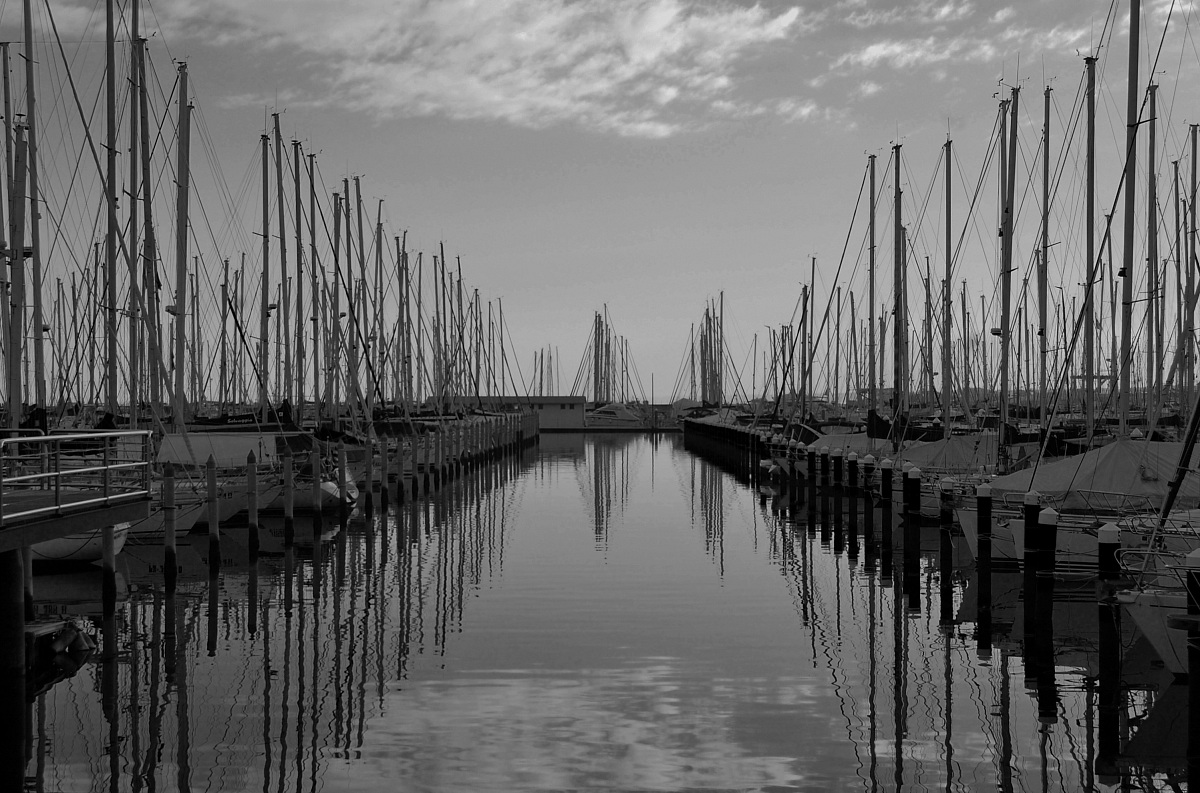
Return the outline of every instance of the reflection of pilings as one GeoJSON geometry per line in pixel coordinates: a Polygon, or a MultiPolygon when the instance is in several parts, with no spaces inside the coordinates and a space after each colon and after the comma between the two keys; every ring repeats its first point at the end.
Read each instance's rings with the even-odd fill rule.
{"type": "Polygon", "coordinates": [[[1123,708],[1123,694],[1120,677],[1120,631],[1121,609],[1114,597],[1101,598],[1098,605],[1099,679],[1098,694],[1098,753],[1095,771],[1101,775],[1118,775],[1117,762],[1121,746],[1120,737],[1120,721],[1123,708]]]}

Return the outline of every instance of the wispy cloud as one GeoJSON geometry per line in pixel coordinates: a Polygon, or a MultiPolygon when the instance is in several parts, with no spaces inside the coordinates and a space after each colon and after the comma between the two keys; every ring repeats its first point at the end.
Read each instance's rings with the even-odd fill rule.
{"type": "Polygon", "coordinates": [[[739,65],[772,46],[794,39],[813,23],[796,6],[779,12],[720,0],[345,0],[336,4],[318,0],[212,1],[201,4],[181,0],[158,12],[188,26],[187,36],[206,35],[216,45],[253,44],[304,58],[323,73],[323,88],[312,100],[388,117],[435,114],[455,119],[493,119],[533,128],[566,123],[623,135],[662,137],[703,124],[715,101],[739,102],[739,65]]]}

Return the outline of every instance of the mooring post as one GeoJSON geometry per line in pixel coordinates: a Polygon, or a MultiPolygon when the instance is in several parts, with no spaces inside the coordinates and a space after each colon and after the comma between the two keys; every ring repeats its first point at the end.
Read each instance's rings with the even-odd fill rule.
{"type": "Polygon", "coordinates": [[[1058,513],[1051,508],[1040,510],[1038,518],[1038,530],[1041,535],[1038,552],[1042,559],[1035,585],[1038,591],[1036,605],[1035,624],[1037,656],[1036,669],[1036,686],[1039,722],[1043,724],[1055,724],[1058,718],[1058,701],[1053,643],[1053,602],[1056,564],[1055,560],[1058,513]]]}
{"type": "Polygon", "coordinates": [[[286,446],[282,454],[284,515],[284,543],[286,547],[294,544],[294,508],[295,486],[294,457],[291,448],[286,446]]]}
{"type": "Polygon", "coordinates": [[[1023,500],[1024,543],[1023,560],[1027,575],[1036,574],[1044,558],[1038,553],[1041,541],[1041,533],[1038,526],[1041,509],[1039,492],[1031,490],[1024,495],[1023,500]]]}
{"type": "Polygon", "coordinates": [[[859,489],[859,462],[857,453],[851,451],[846,456],[846,467],[847,471],[846,482],[846,486],[852,494],[856,494],[859,489]]]}
{"type": "Polygon", "coordinates": [[[252,559],[256,557],[259,549],[260,541],[259,511],[257,477],[257,462],[255,452],[250,450],[247,460],[247,474],[246,478],[248,513],[248,534],[250,555],[252,559]]]}
{"type": "Polygon", "coordinates": [[[162,484],[162,498],[164,518],[164,559],[163,563],[164,581],[167,591],[175,591],[178,573],[176,544],[177,516],[175,484],[175,473],[173,464],[169,462],[164,465],[162,484]]]}
{"type": "Polygon", "coordinates": [[[1109,522],[1100,527],[1097,533],[1098,537],[1098,560],[1099,578],[1106,580],[1117,578],[1120,574],[1119,552],[1121,540],[1121,530],[1119,525],[1109,522]]]}
{"type": "Polygon", "coordinates": [[[831,480],[830,461],[830,449],[827,445],[820,448],[820,458],[821,474],[820,483],[822,488],[826,489],[830,486],[831,480]]]}

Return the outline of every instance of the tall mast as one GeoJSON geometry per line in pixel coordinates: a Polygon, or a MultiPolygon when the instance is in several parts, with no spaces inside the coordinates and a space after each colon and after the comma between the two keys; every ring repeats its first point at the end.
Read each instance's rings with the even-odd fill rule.
{"type": "Polygon", "coordinates": [[[295,305],[294,378],[295,416],[298,424],[301,418],[304,399],[305,375],[305,334],[304,279],[302,262],[303,244],[303,206],[301,200],[301,148],[299,140],[292,140],[294,168],[295,238],[295,305]]]}
{"type": "Polygon", "coordinates": [[[127,308],[129,320],[128,377],[128,389],[130,408],[130,430],[139,428],[139,405],[142,392],[140,366],[143,355],[141,340],[143,330],[141,326],[138,307],[138,201],[138,120],[139,104],[136,100],[139,90],[138,60],[140,53],[139,26],[139,12],[140,0],[132,0],[131,5],[130,89],[129,166],[128,189],[130,193],[128,231],[128,242],[125,253],[129,277],[127,308]]]}
{"type": "MultiPolygon", "coordinates": [[[[33,51],[31,0],[24,0],[24,15],[26,66],[26,109],[28,188],[30,243],[32,250],[33,293],[32,300],[34,335],[35,383],[36,404],[44,407],[46,403],[44,356],[44,325],[42,315],[42,263],[40,239],[40,221],[37,135],[36,130],[34,65],[37,61],[33,51]]],[[[18,261],[22,261],[23,252],[18,249],[16,253],[18,261]]],[[[107,38],[110,43],[116,34],[110,34],[107,38]]],[[[115,172],[115,165],[110,165],[110,172],[115,172]]],[[[109,69],[111,80],[114,69],[109,69]]],[[[110,176],[110,186],[114,180],[110,176]]],[[[110,304],[115,304],[115,298],[110,304]]]]}
{"type": "Polygon", "coordinates": [[[270,237],[269,222],[269,136],[265,132],[260,137],[262,166],[262,271],[260,291],[260,327],[258,361],[259,404],[263,423],[270,423],[268,350],[270,273],[269,258],[269,241],[270,237]]]}
{"type": "Polygon", "coordinates": [[[1119,377],[1120,435],[1127,436],[1130,404],[1130,385],[1133,297],[1133,268],[1135,209],[1135,192],[1133,179],[1135,174],[1138,115],[1137,103],[1138,91],[1140,0],[1131,0],[1130,5],[1128,74],[1127,89],[1127,119],[1126,156],[1124,178],[1124,216],[1123,265],[1120,271],[1122,287],[1121,355],[1119,377]]]}
{"type": "Polygon", "coordinates": [[[342,353],[342,328],[340,302],[341,286],[341,228],[343,215],[341,194],[334,192],[333,196],[334,236],[332,248],[334,273],[333,278],[331,319],[333,324],[331,349],[327,357],[326,371],[328,402],[326,409],[330,417],[334,419],[335,427],[340,414],[339,393],[341,379],[331,362],[341,360],[342,353]]]}
{"type": "Polygon", "coordinates": [[[1190,410],[1194,396],[1196,352],[1195,327],[1195,312],[1196,292],[1195,269],[1197,261],[1196,242],[1197,218],[1197,181],[1198,125],[1192,124],[1190,128],[1190,158],[1191,162],[1189,215],[1187,219],[1187,260],[1185,264],[1186,276],[1186,304],[1184,325],[1187,342],[1186,347],[1187,357],[1184,371],[1186,378],[1187,389],[1186,398],[1183,404],[1190,410]]]}
{"type": "Polygon", "coordinates": [[[1044,431],[1049,429],[1048,402],[1048,375],[1047,366],[1048,344],[1047,333],[1048,293],[1048,261],[1049,245],[1048,234],[1050,190],[1049,186],[1050,174],[1050,101],[1051,89],[1048,85],[1044,90],[1043,163],[1043,175],[1041,237],[1041,250],[1038,262],[1037,280],[1039,317],[1038,331],[1039,357],[1039,411],[1040,425],[1044,431]]]}
{"type": "MultiPolygon", "coordinates": [[[[900,176],[900,144],[893,144],[894,175],[894,307],[893,348],[893,422],[907,412],[906,380],[907,376],[906,361],[908,324],[906,315],[904,249],[904,231],[902,219],[900,176]]],[[[901,438],[893,432],[893,443],[898,448],[901,438]]]]}
{"type": "Polygon", "coordinates": [[[1095,292],[1097,276],[1097,263],[1095,247],[1095,73],[1096,57],[1085,57],[1087,89],[1086,215],[1085,220],[1086,250],[1088,271],[1084,294],[1084,318],[1083,323],[1085,348],[1083,374],[1083,400],[1085,424],[1089,446],[1095,430],[1095,395],[1096,391],[1095,370],[1095,292]]]}
{"type": "Polygon", "coordinates": [[[290,318],[291,314],[288,285],[287,248],[285,232],[285,210],[282,168],[284,158],[280,128],[280,115],[277,111],[273,116],[278,226],[280,256],[281,260],[280,273],[281,280],[279,302],[281,313],[282,332],[277,328],[276,337],[282,337],[283,347],[282,355],[283,373],[277,386],[280,390],[282,398],[292,404],[292,368],[290,335],[291,327],[290,318]]]}
{"type": "MultiPolygon", "coordinates": [[[[116,201],[116,140],[115,37],[114,0],[107,0],[106,5],[106,165],[106,193],[107,227],[105,242],[106,311],[106,408],[115,418],[117,411],[117,287],[116,239],[118,231],[116,201]]],[[[35,329],[40,330],[41,320],[35,316],[35,329]]],[[[41,343],[40,338],[35,344],[35,350],[40,354],[41,343]]],[[[40,291],[40,286],[35,284],[34,296],[40,291]]],[[[38,362],[39,382],[42,365],[38,362]]],[[[43,405],[43,400],[39,397],[38,404],[43,405]]]]}
{"type": "Polygon", "coordinates": [[[961,330],[962,336],[962,352],[963,356],[960,370],[962,374],[962,387],[963,409],[964,416],[971,416],[970,386],[971,379],[970,333],[969,316],[966,283],[965,278],[962,283],[960,303],[962,318],[961,330]]]}
{"type": "Polygon", "coordinates": [[[25,126],[18,126],[16,130],[16,147],[13,186],[13,199],[10,203],[10,238],[12,242],[13,260],[10,299],[9,337],[6,341],[8,401],[8,427],[18,428],[21,418],[22,385],[21,364],[23,353],[23,335],[21,331],[23,323],[25,286],[24,245],[26,170],[27,145],[25,139],[25,126]]]}
{"type": "Polygon", "coordinates": [[[229,285],[229,258],[224,258],[223,263],[223,277],[221,285],[221,331],[220,335],[218,397],[220,413],[225,413],[227,409],[228,397],[227,385],[228,367],[227,337],[228,319],[229,285]]]}
{"type": "Polygon", "coordinates": [[[147,335],[148,341],[147,369],[152,416],[151,421],[156,423],[161,414],[162,400],[162,354],[161,322],[157,284],[157,246],[153,222],[152,203],[148,100],[145,75],[145,40],[140,38],[137,42],[139,126],[140,147],[141,195],[143,204],[144,238],[142,254],[143,288],[146,296],[145,307],[148,323],[147,335]]]}
{"type": "Polygon", "coordinates": [[[174,307],[175,352],[173,425],[176,432],[183,431],[185,420],[185,371],[186,351],[185,344],[187,333],[185,318],[187,310],[187,262],[188,250],[187,227],[188,221],[190,142],[190,109],[187,92],[187,63],[179,63],[179,100],[177,162],[176,229],[176,291],[174,307]]]}
{"type": "Polygon", "coordinates": [[[1159,390],[1161,342],[1158,317],[1159,306],[1158,233],[1156,162],[1156,100],[1157,84],[1148,85],[1149,97],[1147,177],[1148,181],[1147,202],[1148,207],[1147,228],[1147,273],[1148,277],[1147,320],[1146,418],[1148,426],[1154,426],[1159,408],[1159,390]]]}
{"type": "MultiPolygon", "coordinates": [[[[1002,309],[1000,327],[1001,362],[1000,367],[1000,429],[1002,442],[1009,419],[1009,371],[1011,307],[1012,241],[1015,187],[1016,153],[1019,87],[1014,86],[1011,91],[1011,98],[1006,104],[1011,116],[1011,124],[1004,142],[1007,146],[1007,155],[1003,160],[1003,192],[1001,286],[1002,294],[1002,309]]],[[[1001,441],[1001,465],[1006,467],[1008,455],[1001,441]]]]}
{"type": "Polygon", "coordinates": [[[868,323],[868,411],[878,410],[876,367],[875,294],[876,240],[876,155],[872,154],[869,158],[869,240],[868,285],[869,318],[868,323]]]}
{"type": "MultiPolygon", "coordinates": [[[[309,318],[312,336],[312,364],[314,395],[314,401],[319,400],[320,378],[320,348],[323,335],[320,331],[318,317],[325,315],[320,311],[320,297],[318,279],[318,262],[315,219],[316,211],[315,153],[309,153],[307,157],[309,182],[309,217],[310,259],[309,264],[311,288],[311,313],[309,318]]],[[[318,422],[320,416],[315,416],[318,422]]]]}
{"type": "MultiPolygon", "coordinates": [[[[949,439],[952,404],[951,359],[951,330],[952,324],[951,285],[953,258],[952,235],[952,218],[951,165],[952,143],[948,136],[945,146],[944,169],[946,212],[945,233],[945,268],[943,281],[941,386],[942,390],[942,424],[944,437],[949,439]]],[[[932,355],[932,348],[928,353],[932,355]]]]}
{"type": "MultiPolygon", "coordinates": [[[[13,152],[13,129],[11,95],[9,43],[0,43],[0,56],[4,60],[1,66],[3,82],[3,106],[5,141],[4,160],[4,172],[5,176],[4,191],[10,214],[13,210],[13,202],[16,197],[14,189],[13,152]]],[[[7,295],[9,277],[9,269],[4,266],[4,261],[0,258],[0,299],[4,299],[7,295]]],[[[7,345],[9,316],[7,311],[0,309],[0,337],[7,345]]],[[[6,259],[9,255],[19,256],[21,252],[7,249],[7,245],[0,245],[0,252],[6,259]]],[[[0,218],[0,229],[4,224],[3,218],[0,218]]],[[[8,259],[9,264],[14,260],[8,259]]],[[[72,301],[73,306],[78,304],[72,301]]]]}

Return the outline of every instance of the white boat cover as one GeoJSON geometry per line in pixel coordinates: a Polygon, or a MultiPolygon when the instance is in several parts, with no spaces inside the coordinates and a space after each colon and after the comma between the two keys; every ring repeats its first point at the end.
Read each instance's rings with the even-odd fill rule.
{"type": "MultiPolygon", "coordinates": [[[[1183,443],[1120,439],[1108,445],[1077,455],[1038,465],[990,481],[994,500],[1004,499],[1010,504],[1019,503],[1024,493],[1034,489],[1040,494],[1042,504],[1058,510],[1091,511],[1114,513],[1129,511],[1153,511],[1161,507],[1182,450],[1183,443]]],[[[1189,472],[1182,481],[1176,505],[1180,510],[1200,507],[1200,477],[1194,471],[1198,454],[1193,454],[1189,472]]]]}
{"type": "Polygon", "coordinates": [[[204,432],[200,433],[170,433],[163,435],[157,457],[159,464],[168,462],[182,466],[205,466],[210,456],[214,459],[217,468],[246,468],[249,453],[253,450],[258,464],[270,464],[276,462],[277,450],[276,435],[253,432],[204,432]]]}

